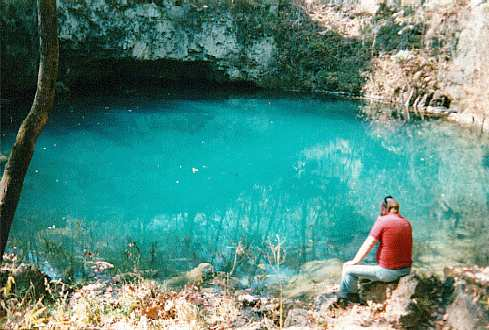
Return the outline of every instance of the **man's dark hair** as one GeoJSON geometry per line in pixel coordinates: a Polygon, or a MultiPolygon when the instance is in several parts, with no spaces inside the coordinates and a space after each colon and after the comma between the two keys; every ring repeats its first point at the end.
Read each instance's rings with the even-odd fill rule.
{"type": "Polygon", "coordinates": [[[383,205],[386,211],[389,212],[392,210],[393,210],[397,213],[399,213],[400,207],[399,203],[390,195],[389,195],[384,198],[383,205]]]}
{"type": "Polygon", "coordinates": [[[387,208],[388,200],[388,199],[392,199],[394,198],[390,195],[389,195],[385,197],[384,196],[383,203],[384,208],[387,208]]]}

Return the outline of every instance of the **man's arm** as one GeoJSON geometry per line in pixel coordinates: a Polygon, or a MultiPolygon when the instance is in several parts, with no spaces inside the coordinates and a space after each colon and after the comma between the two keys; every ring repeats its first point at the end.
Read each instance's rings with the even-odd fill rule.
{"type": "Polygon", "coordinates": [[[346,262],[345,265],[354,265],[360,263],[368,254],[375,245],[377,243],[377,239],[376,239],[372,236],[370,234],[359,249],[356,255],[353,260],[346,262]]]}

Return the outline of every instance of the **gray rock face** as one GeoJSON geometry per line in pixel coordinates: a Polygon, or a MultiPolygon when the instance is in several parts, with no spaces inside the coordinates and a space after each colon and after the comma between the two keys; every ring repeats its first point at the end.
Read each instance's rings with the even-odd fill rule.
{"type": "Polygon", "coordinates": [[[397,287],[397,283],[371,282],[369,281],[365,283],[361,283],[359,290],[361,300],[366,301],[371,301],[374,303],[384,303],[386,299],[390,298],[392,293],[397,287]]]}
{"type": "MultiPolygon", "coordinates": [[[[276,43],[271,33],[255,34],[252,39],[243,39],[244,32],[232,7],[226,7],[214,2],[208,4],[196,1],[190,2],[183,1],[181,5],[177,5],[175,1],[139,1],[121,0],[117,1],[99,0],[73,1],[67,0],[58,0],[59,34],[61,48],[61,80],[67,81],[69,85],[75,80],[81,77],[86,80],[97,79],[97,69],[89,74],[79,72],[98,61],[132,61],[136,63],[152,62],[163,60],[167,68],[155,73],[152,78],[172,78],[172,63],[198,63],[206,67],[212,74],[212,79],[227,81],[251,81],[259,85],[263,83],[263,77],[267,76],[275,63],[276,43]]],[[[35,7],[18,3],[9,5],[16,10],[10,24],[33,27],[35,7]],[[14,16],[23,12],[28,14],[14,16]]],[[[9,54],[14,54],[27,46],[17,44],[13,38],[6,41],[7,61],[11,61],[9,54]]],[[[257,13],[259,19],[266,20],[270,14],[267,10],[276,1],[270,1],[268,5],[262,5],[257,13]]],[[[16,34],[29,33],[34,49],[36,45],[35,29],[30,31],[12,31],[16,34]]],[[[36,70],[30,69],[30,81],[36,70]]],[[[36,61],[38,56],[33,56],[31,67],[36,61]]],[[[7,75],[4,82],[9,83],[7,75]]],[[[136,77],[138,72],[131,72],[136,77]]]]}
{"type": "Polygon", "coordinates": [[[464,96],[460,94],[464,91],[455,86],[473,84],[477,83],[487,66],[487,59],[489,56],[489,6],[486,1],[472,1],[471,5],[467,7],[460,24],[460,34],[458,37],[458,42],[453,62],[450,66],[447,76],[448,82],[448,89],[451,91],[454,98],[459,98],[464,96]]]}
{"type": "Polygon", "coordinates": [[[465,293],[460,287],[456,290],[454,302],[447,308],[447,322],[452,328],[461,330],[478,329],[484,329],[489,323],[489,318],[482,309],[478,303],[474,302],[474,298],[472,295],[465,293]]]}
{"type": "MultiPolygon", "coordinates": [[[[158,87],[163,81],[176,82],[196,81],[221,83],[244,82],[273,89],[342,93],[349,95],[360,95],[372,63],[372,36],[368,29],[377,30],[375,15],[379,15],[379,1],[367,0],[358,2],[356,13],[340,8],[342,1],[336,1],[334,9],[318,5],[319,1],[307,1],[303,7],[291,0],[242,1],[162,0],[58,0],[59,34],[61,48],[58,90],[68,93],[84,86],[96,85],[96,90],[101,90],[101,84],[123,86],[133,90],[142,80],[158,87]],[[341,11],[348,17],[343,24],[355,22],[367,25],[362,35],[353,36],[334,28],[341,11]]],[[[470,122],[479,120],[487,126],[489,91],[486,87],[489,83],[487,60],[489,56],[489,3],[484,0],[476,0],[463,5],[445,34],[450,46],[450,62],[439,73],[444,84],[439,89],[454,102],[449,107],[469,114],[470,122]]],[[[0,17],[1,39],[0,65],[2,96],[35,89],[38,60],[38,46],[35,2],[24,0],[6,0],[1,3],[0,17]]],[[[419,105],[448,106],[448,104],[433,104],[436,96],[416,99],[407,95],[408,104],[415,107],[419,105]]],[[[423,8],[427,13],[434,8],[451,5],[452,1],[429,0],[423,8]]],[[[445,11],[441,11],[439,21],[447,20],[445,11]]],[[[434,28],[431,37],[435,40],[440,33],[434,28]]],[[[410,0],[405,4],[417,4],[410,0]]]]}
{"type": "MultiPolygon", "coordinates": [[[[123,1],[119,4],[103,0],[71,1],[59,0],[59,35],[64,49],[71,51],[92,51],[91,55],[97,57],[108,56],[112,58],[128,58],[147,61],[155,60],[204,61],[212,63],[216,69],[221,70],[231,79],[247,78],[248,68],[240,64],[239,56],[246,56],[246,60],[260,66],[269,64],[275,47],[273,37],[258,38],[249,45],[244,45],[237,40],[237,27],[232,13],[228,11],[217,14],[206,5],[194,6],[187,4],[177,7],[174,2],[166,1],[158,5],[154,3],[138,3],[130,5],[123,1]]],[[[255,71],[254,78],[258,77],[255,71]]]]}
{"type": "MultiPolygon", "coordinates": [[[[86,0],[80,1],[58,0],[59,34],[61,51],[59,81],[66,91],[85,85],[94,85],[114,83],[132,88],[131,83],[147,79],[157,86],[162,81],[245,82],[268,88],[291,90],[332,91],[359,94],[364,78],[363,73],[368,67],[369,53],[367,43],[318,25],[304,7],[298,5],[292,0],[243,1],[159,0],[86,0]]],[[[5,10],[0,12],[0,22],[5,28],[6,33],[2,34],[2,89],[14,93],[27,89],[34,89],[38,62],[37,47],[36,9],[35,3],[9,0],[2,4],[5,10]]]]}
{"type": "MultiPolygon", "coordinates": [[[[387,320],[393,323],[398,323],[402,321],[400,320],[412,319],[411,306],[413,297],[419,284],[419,280],[417,279],[415,275],[411,275],[400,279],[397,289],[393,291],[386,308],[386,316],[387,320]]],[[[417,317],[413,320],[409,320],[409,325],[413,326],[417,324],[417,317]]]]}
{"type": "MultiPolygon", "coordinates": [[[[460,23],[460,33],[457,39],[458,43],[454,52],[454,56],[453,60],[448,67],[445,79],[446,91],[453,101],[453,106],[457,108],[467,116],[473,116],[473,120],[469,120],[470,124],[475,124],[489,131],[489,126],[485,123],[485,119],[489,116],[489,89],[487,89],[489,82],[489,68],[488,64],[489,54],[489,3],[485,0],[473,0],[463,13],[463,17],[460,23]]],[[[462,123],[465,121],[462,115],[460,118],[454,117],[454,119],[462,123]]]]}
{"type": "Polygon", "coordinates": [[[309,326],[309,314],[307,310],[299,308],[295,308],[290,310],[289,309],[284,325],[286,327],[305,327],[309,326]]]}

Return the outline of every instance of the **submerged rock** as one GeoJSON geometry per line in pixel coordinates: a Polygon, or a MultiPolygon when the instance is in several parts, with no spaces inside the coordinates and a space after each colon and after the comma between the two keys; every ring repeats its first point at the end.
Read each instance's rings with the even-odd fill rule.
{"type": "Polygon", "coordinates": [[[187,272],[182,275],[172,278],[167,281],[167,285],[170,287],[180,287],[184,285],[189,284],[201,285],[205,282],[209,280],[215,275],[214,268],[211,264],[207,263],[200,263],[197,267],[187,272]]]}
{"type": "Polygon", "coordinates": [[[317,296],[322,293],[326,293],[331,290],[331,286],[337,284],[341,278],[342,262],[338,259],[330,259],[328,260],[314,261],[306,263],[302,266],[297,275],[291,278],[286,285],[284,292],[287,297],[292,298],[308,298],[317,296]]]}

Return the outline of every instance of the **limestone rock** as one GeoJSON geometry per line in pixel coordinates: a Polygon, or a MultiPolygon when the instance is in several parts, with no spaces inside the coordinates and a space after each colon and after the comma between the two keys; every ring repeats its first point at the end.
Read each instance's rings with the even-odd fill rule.
{"type": "MultiPolygon", "coordinates": [[[[187,3],[178,5],[173,1],[166,0],[150,3],[146,2],[97,0],[74,1],[68,0],[58,0],[58,19],[60,44],[63,54],[61,58],[59,81],[63,82],[68,89],[74,81],[81,79],[88,83],[106,78],[107,73],[111,70],[122,72],[127,69],[135,76],[138,68],[133,65],[143,66],[146,62],[169,61],[177,61],[182,64],[194,63],[206,68],[211,72],[210,77],[234,82],[244,80],[259,83],[273,66],[277,46],[273,37],[268,33],[253,36],[253,40],[242,40],[242,33],[252,33],[241,28],[232,7],[214,3],[203,6],[187,3]],[[103,70],[90,66],[99,65],[101,61],[103,70]],[[124,68],[124,63],[130,63],[130,67],[124,68]],[[109,67],[102,63],[110,63],[109,67]]],[[[35,26],[35,18],[29,5],[18,4],[9,4],[8,10],[14,10],[19,16],[9,17],[8,22],[15,26],[35,26]],[[29,14],[22,14],[23,9],[29,14]]],[[[148,69],[153,78],[165,77],[170,80],[181,77],[185,72],[176,68],[170,68],[175,64],[162,62],[153,69],[148,69]]],[[[16,43],[16,39],[6,41],[8,52],[13,54],[8,59],[14,62],[14,53],[35,47],[16,43]]],[[[260,12],[252,19],[263,20],[268,18],[266,4],[260,4],[260,12]]],[[[29,75],[31,80],[35,79],[35,69],[30,66],[37,66],[38,55],[32,54],[33,61],[29,65],[29,75]]],[[[32,29],[19,29],[18,34],[26,33],[32,29]]],[[[8,20],[2,13],[0,21],[8,20]]]]}
{"type": "Polygon", "coordinates": [[[447,313],[448,316],[447,321],[448,325],[455,329],[461,330],[482,329],[489,327],[489,315],[484,311],[471,294],[465,293],[461,286],[456,289],[454,302],[448,306],[447,313]]]}
{"type": "Polygon", "coordinates": [[[240,330],[254,330],[271,329],[276,328],[272,320],[265,318],[263,319],[258,321],[254,321],[244,326],[240,327],[236,327],[235,329],[240,330]]]}
{"type": "Polygon", "coordinates": [[[384,303],[386,299],[388,299],[391,295],[392,291],[396,290],[398,283],[388,283],[368,281],[364,283],[360,283],[359,293],[361,300],[366,302],[370,301],[376,303],[384,303]]]}
{"type": "Polygon", "coordinates": [[[438,118],[445,117],[454,112],[450,109],[442,106],[429,106],[427,107],[426,108],[424,114],[432,118],[438,118]]]}
{"type": "Polygon", "coordinates": [[[480,329],[489,327],[489,308],[487,303],[489,302],[489,267],[482,268],[482,267],[473,266],[471,267],[449,267],[445,268],[444,273],[446,277],[455,281],[455,291],[453,295],[453,299],[447,308],[446,319],[449,326],[456,329],[480,329]]]}
{"type": "Polygon", "coordinates": [[[285,320],[284,326],[287,327],[304,327],[308,326],[309,322],[309,314],[307,310],[299,308],[290,309],[285,320]]]}
{"type": "MultiPolygon", "coordinates": [[[[318,27],[306,9],[292,1],[185,1],[163,0],[156,1],[58,0],[58,24],[61,53],[59,79],[75,95],[80,87],[89,88],[114,79],[121,84],[150,83],[156,85],[161,81],[189,81],[227,83],[244,82],[264,88],[292,90],[327,91],[354,94],[360,93],[364,70],[368,65],[366,43],[357,38],[350,38],[346,35],[337,36],[332,26],[318,27]]],[[[37,71],[37,25],[32,3],[27,1],[8,1],[0,14],[0,23],[9,33],[2,34],[2,44],[6,50],[2,52],[2,88],[12,94],[34,88],[37,71]]],[[[346,19],[358,32],[364,21],[349,17],[349,7],[342,9],[346,19]]],[[[377,9],[377,0],[365,0],[364,7],[369,11],[377,9]]],[[[322,16],[329,16],[334,23],[335,14],[322,5],[322,16]]],[[[348,23],[345,32],[352,30],[348,23]]],[[[341,8],[341,2],[334,5],[341,8]]]]}
{"type": "Polygon", "coordinates": [[[430,320],[433,312],[441,296],[444,287],[439,279],[433,276],[429,277],[423,277],[413,274],[400,279],[397,289],[393,291],[391,296],[386,302],[386,311],[385,316],[387,320],[393,324],[398,325],[405,328],[409,328],[425,326],[430,320]]]}
{"type": "Polygon", "coordinates": [[[360,11],[365,13],[372,14],[372,15],[377,13],[380,7],[381,3],[381,1],[375,0],[360,0],[359,3],[359,9],[360,11]]]}
{"type": "Polygon", "coordinates": [[[330,293],[325,293],[318,296],[316,298],[314,303],[315,307],[315,311],[320,313],[322,314],[327,312],[330,308],[337,300],[337,295],[333,292],[328,292],[330,293]]]}
{"type": "Polygon", "coordinates": [[[300,297],[315,296],[319,294],[331,292],[332,285],[337,284],[341,278],[342,262],[337,259],[327,259],[329,260],[317,261],[312,261],[304,264],[301,269],[298,275],[291,278],[285,288],[284,292],[287,297],[296,298],[300,297]]]}
{"type": "Polygon", "coordinates": [[[202,282],[211,278],[214,272],[214,267],[209,263],[200,263],[197,267],[186,273],[186,278],[193,282],[202,282]]]}
{"type": "Polygon", "coordinates": [[[172,278],[167,281],[167,285],[170,287],[180,287],[186,284],[190,284],[201,285],[206,281],[211,279],[214,275],[214,268],[211,264],[207,263],[200,263],[197,267],[181,275],[172,278]]]}
{"type": "Polygon", "coordinates": [[[414,295],[419,282],[415,275],[411,275],[400,279],[399,284],[397,288],[392,294],[391,298],[388,300],[386,310],[386,317],[390,322],[395,323],[399,322],[401,318],[404,318],[410,315],[410,311],[411,299],[414,295]]]}
{"type": "MultiPolygon", "coordinates": [[[[458,9],[459,25],[457,42],[452,61],[450,61],[445,77],[445,91],[449,97],[453,100],[454,105],[465,111],[469,112],[475,118],[473,123],[487,130],[489,126],[484,127],[484,120],[489,113],[488,108],[489,89],[487,89],[489,78],[489,67],[487,63],[489,55],[489,16],[489,6],[487,1],[471,1],[470,5],[458,9]]],[[[465,122],[464,116],[456,116],[452,118],[458,121],[465,122]]]]}

